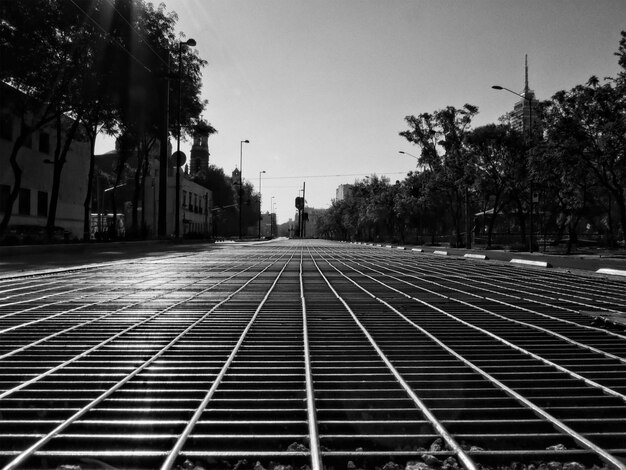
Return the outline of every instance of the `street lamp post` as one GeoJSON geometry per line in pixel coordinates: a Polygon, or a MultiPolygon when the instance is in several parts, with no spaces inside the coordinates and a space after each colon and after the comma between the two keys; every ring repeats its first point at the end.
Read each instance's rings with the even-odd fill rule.
{"type": "Polygon", "coordinates": [[[243,182],[242,159],[242,153],[243,143],[250,143],[249,140],[240,141],[240,164],[239,168],[240,172],[239,177],[239,239],[242,240],[242,215],[243,207],[242,209],[243,189],[243,182]]]}
{"type": "Polygon", "coordinates": [[[420,159],[416,156],[407,152],[401,151],[398,152],[398,153],[410,156],[416,159],[417,160],[418,160],[420,159]]]}
{"type": "MultiPolygon", "coordinates": [[[[528,87],[526,87],[525,94],[523,95],[508,88],[497,85],[493,85],[492,88],[496,90],[505,90],[527,101],[529,105],[529,129],[528,138],[532,149],[533,142],[532,125],[532,98],[528,98],[528,87]]],[[[533,192],[532,175],[530,175],[529,190],[530,192],[529,203],[529,252],[533,253],[533,192]]],[[[524,125],[524,117],[522,113],[522,125],[524,125]]]]}
{"type": "Polygon", "coordinates": [[[262,202],[261,181],[261,175],[267,172],[264,170],[259,172],[259,214],[258,231],[258,235],[259,241],[261,238],[261,231],[262,213],[261,200],[262,202]]]}
{"type": "Polygon", "coordinates": [[[180,178],[181,154],[180,150],[181,130],[182,88],[182,45],[195,46],[197,42],[193,39],[189,39],[185,42],[179,41],[178,46],[178,102],[177,125],[177,141],[176,164],[176,182],[175,215],[175,238],[179,240],[180,230],[180,178]]]}

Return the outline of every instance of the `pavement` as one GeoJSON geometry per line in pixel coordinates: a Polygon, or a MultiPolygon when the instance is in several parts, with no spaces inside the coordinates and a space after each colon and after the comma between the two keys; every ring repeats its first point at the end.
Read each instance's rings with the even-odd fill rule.
{"type": "Polygon", "coordinates": [[[505,250],[489,250],[482,248],[466,249],[441,246],[419,245],[373,244],[367,244],[372,246],[387,249],[422,250],[423,253],[437,255],[489,261],[497,261],[510,263],[515,259],[516,265],[530,267],[539,267],[561,269],[570,271],[591,272],[595,273],[599,270],[607,270],[616,271],[612,274],[604,273],[613,277],[626,279],[626,250],[582,250],[568,255],[561,252],[521,252],[505,250]]]}
{"type": "Polygon", "coordinates": [[[117,242],[87,243],[44,245],[0,246],[0,274],[18,273],[63,268],[98,263],[105,263],[131,259],[162,256],[175,256],[186,253],[191,253],[201,249],[213,249],[217,244],[201,243],[177,243],[170,241],[160,241],[117,242]]]}
{"type": "MultiPolygon", "coordinates": [[[[154,240],[156,241],[85,243],[49,245],[0,246],[0,273],[7,274],[68,267],[88,264],[112,262],[121,260],[161,256],[176,256],[201,250],[218,249],[225,246],[232,246],[232,243],[180,242],[154,240]]],[[[556,252],[547,253],[541,252],[517,252],[502,250],[469,249],[415,245],[369,244],[384,249],[420,250],[427,254],[509,263],[515,260],[517,265],[531,267],[541,267],[593,273],[599,270],[609,270],[613,273],[603,274],[613,278],[626,280],[626,250],[611,251],[603,250],[587,250],[568,255],[556,252]]],[[[286,240],[278,239],[281,244],[286,240]]]]}

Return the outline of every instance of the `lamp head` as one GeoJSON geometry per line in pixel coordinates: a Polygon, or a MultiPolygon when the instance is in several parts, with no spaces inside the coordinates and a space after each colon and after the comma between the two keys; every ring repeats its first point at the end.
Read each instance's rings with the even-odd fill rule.
{"type": "Polygon", "coordinates": [[[503,87],[498,85],[494,85],[490,88],[497,90],[503,90],[503,87]]]}
{"type": "Polygon", "coordinates": [[[249,140],[243,140],[245,141],[241,141],[244,143],[250,143],[249,140]]]}
{"type": "Polygon", "coordinates": [[[189,46],[196,46],[197,43],[196,42],[194,39],[190,38],[186,42],[182,43],[189,46]]]}

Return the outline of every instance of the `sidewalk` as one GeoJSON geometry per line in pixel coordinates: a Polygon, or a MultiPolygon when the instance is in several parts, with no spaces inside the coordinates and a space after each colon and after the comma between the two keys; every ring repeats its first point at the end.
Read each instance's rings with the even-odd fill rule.
{"type": "Polygon", "coordinates": [[[175,242],[168,240],[148,240],[144,241],[131,241],[37,245],[0,246],[0,273],[14,272],[18,273],[23,272],[67,267],[145,257],[191,252],[216,246],[215,244],[192,242],[175,242]]]}
{"type": "Polygon", "coordinates": [[[500,261],[509,263],[513,260],[523,260],[537,263],[537,267],[541,262],[550,268],[595,272],[601,269],[624,271],[623,277],[626,281],[626,251],[622,250],[610,251],[604,250],[597,253],[592,253],[588,250],[568,255],[563,253],[521,252],[502,250],[489,250],[482,248],[467,249],[463,248],[454,248],[443,246],[417,245],[400,245],[378,244],[384,248],[403,248],[407,250],[423,250],[423,253],[472,259],[477,259],[484,256],[486,261],[500,261]],[[478,255],[473,258],[465,255],[478,255]]]}

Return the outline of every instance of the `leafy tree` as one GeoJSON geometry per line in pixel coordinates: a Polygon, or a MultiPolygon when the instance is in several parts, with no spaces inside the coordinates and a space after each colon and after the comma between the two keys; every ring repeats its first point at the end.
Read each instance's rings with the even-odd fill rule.
{"type": "Polygon", "coordinates": [[[436,184],[436,179],[434,173],[430,170],[409,173],[404,182],[408,192],[409,203],[412,204],[414,200],[416,205],[411,205],[414,211],[412,220],[417,228],[417,239],[418,243],[423,243],[425,234],[430,232],[430,244],[436,244],[436,233],[444,233],[448,227],[446,224],[446,218],[440,215],[446,212],[447,208],[438,191],[436,184]]]}
{"type": "Polygon", "coordinates": [[[492,212],[487,229],[487,246],[491,248],[494,227],[498,216],[506,206],[509,199],[509,195],[513,193],[520,193],[522,188],[528,186],[525,180],[520,181],[519,176],[525,173],[524,169],[526,161],[524,154],[525,147],[520,133],[516,131],[509,125],[501,125],[491,124],[474,129],[468,137],[468,146],[475,156],[475,177],[474,186],[483,201],[483,208],[485,212],[489,207],[492,212]]]}
{"type": "Polygon", "coordinates": [[[469,152],[466,143],[472,119],[478,112],[478,108],[472,105],[467,104],[461,109],[449,106],[432,114],[428,113],[423,113],[418,116],[407,116],[406,120],[410,129],[399,134],[421,148],[419,163],[431,171],[434,178],[430,179],[433,191],[436,187],[447,204],[455,234],[457,246],[462,244],[461,234],[462,234],[461,224],[463,213],[464,202],[469,205],[467,199],[469,186],[473,183],[472,165],[471,161],[473,154],[469,152]]]}
{"type": "MultiPolygon", "coordinates": [[[[22,118],[22,131],[15,141],[10,157],[14,180],[8,208],[0,225],[0,235],[6,230],[21,184],[22,169],[18,160],[20,149],[34,131],[56,121],[59,135],[65,137],[65,142],[58,138],[54,156],[53,185],[47,226],[53,228],[62,171],[71,142],[78,133],[78,126],[82,121],[92,145],[88,192],[85,202],[85,237],[87,232],[91,186],[93,178],[93,147],[98,128],[121,129],[123,133],[132,132],[140,142],[146,140],[143,135],[161,135],[163,149],[170,124],[156,121],[164,113],[166,92],[160,92],[162,77],[170,71],[160,51],[174,51],[173,67],[181,70],[180,86],[171,80],[169,94],[173,96],[173,106],[181,109],[180,118],[181,128],[185,128],[195,120],[206,103],[200,100],[200,69],[207,63],[187,48],[179,50],[179,41],[174,32],[177,16],[173,13],[167,13],[162,5],[157,8],[140,0],[118,0],[114,3],[103,0],[77,0],[70,2],[58,0],[33,0],[28,2],[3,2],[3,21],[0,25],[0,49],[3,65],[0,71],[0,80],[20,90],[12,104],[12,111],[22,118]],[[179,68],[178,56],[184,61],[185,67],[179,68]],[[179,105],[177,96],[184,98],[179,105]]],[[[145,175],[139,174],[137,180],[141,181],[145,175]]],[[[139,164],[138,173],[146,166],[139,164]]]]}
{"type": "Polygon", "coordinates": [[[17,91],[5,90],[2,95],[11,97],[2,106],[9,107],[11,113],[20,118],[20,131],[15,140],[9,158],[14,180],[4,217],[0,223],[0,237],[5,233],[11,217],[13,206],[19,194],[23,170],[19,162],[19,151],[32,136],[34,132],[54,122],[68,110],[67,93],[71,83],[71,70],[76,70],[75,66],[64,62],[73,56],[68,47],[64,29],[60,26],[60,14],[51,0],[34,0],[30,2],[3,2],[2,7],[3,20],[0,24],[0,55],[2,62],[0,69],[0,81],[14,87],[17,91]]]}
{"type": "MultiPolygon", "coordinates": [[[[623,233],[626,229],[626,157],[624,153],[626,146],[626,98],[618,83],[610,82],[600,84],[592,79],[587,85],[578,85],[570,90],[556,93],[546,108],[545,117],[548,145],[547,154],[568,162],[567,168],[561,167],[562,173],[566,183],[573,186],[584,180],[586,186],[591,185],[588,176],[592,176],[616,204],[623,233]]],[[[579,210],[586,193],[580,191],[576,194],[571,194],[564,199],[579,210]]]]}

